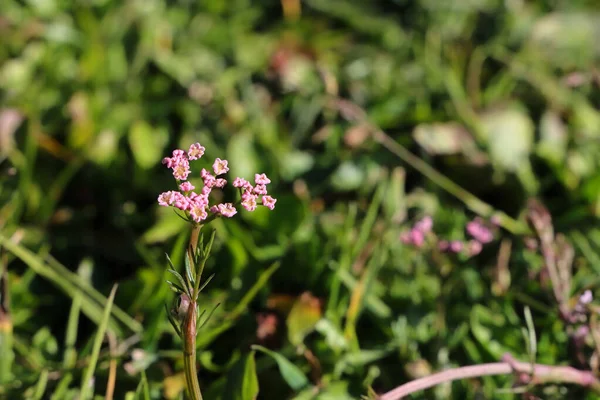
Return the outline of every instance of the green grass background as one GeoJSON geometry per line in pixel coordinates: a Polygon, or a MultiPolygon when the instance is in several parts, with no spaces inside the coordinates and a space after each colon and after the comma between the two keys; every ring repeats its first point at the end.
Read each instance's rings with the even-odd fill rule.
{"type": "MultiPolygon", "coordinates": [[[[0,397],[74,399],[91,364],[94,396],[104,398],[112,364],[117,366],[113,398],[178,398],[183,384],[180,344],[166,318],[164,304],[174,301],[166,282],[166,252],[180,269],[190,230],[171,210],[157,206],[157,194],[175,188],[171,174],[159,161],[174,149],[198,141],[206,147],[206,166],[216,157],[229,159],[232,175],[250,178],[257,172],[266,172],[273,182],[269,190],[279,199],[273,212],[263,209],[212,223],[218,235],[206,271],[217,274],[202,295],[201,310],[221,304],[198,338],[200,380],[207,399],[247,397],[236,388],[235,371],[257,343],[280,353],[308,379],[290,387],[273,358],[255,353],[261,399],[356,399],[372,390],[380,394],[408,380],[450,367],[497,361],[506,351],[527,361],[523,308],[531,307],[537,336],[537,362],[588,368],[594,346],[585,346],[584,361],[572,356],[567,327],[560,319],[539,253],[527,249],[526,199],[537,197],[550,209],[556,231],[564,233],[576,248],[571,293],[574,300],[586,289],[597,290],[600,267],[600,6],[593,0],[471,0],[467,1],[397,0],[166,1],[162,0],[5,0],[0,3],[0,240],[6,272],[3,279],[0,397]],[[403,246],[398,237],[419,217],[431,214],[438,237],[464,239],[464,224],[479,214],[488,218],[496,212],[504,212],[496,240],[473,259],[403,246]],[[274,335],[262,340],[257,330],[266,316],[276,322],[274,335]],[[497,262],[501,245],[510,249],[507,264],[497,262]],[[108,315],[107,298],[114,283],[119,285],[108,315]],[[106,330],[106,339],[97,350],[93,342],[106,330]]],[[[414,399],[512,399],[510,376],[457,382],[414,395],[414,399]]],[[[531,390],[542,399],[598,398],[577,387],[550,386],[531,390]]]]}

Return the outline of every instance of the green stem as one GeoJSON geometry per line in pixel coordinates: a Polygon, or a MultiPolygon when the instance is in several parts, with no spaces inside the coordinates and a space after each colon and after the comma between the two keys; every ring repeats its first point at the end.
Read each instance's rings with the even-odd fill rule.
{"type": "Polygon", "coordinates": [[[189,398],[192,400],[202,400],[202,396],[198,379],[196,365],[196,341],[197,307],[196,302],[190,302],[189,306],[183,326],[184,356],[184,365],[186,384],[189,398]]]}
{"type": "Polygon", "coordinates": [[[385,147],[391,152],[399,157],[443,189],[463,202],[470,210],[484,218],[488,218],[494,215],[499,219],[500,225],[513,234],[520,234],[531,233],[526,224],[514,219],[502,212],[494,210],[494,208],[481,200],[442,174],[418,157],[399,144],[378,128],[374,127],[374,139],[385,147]]]}

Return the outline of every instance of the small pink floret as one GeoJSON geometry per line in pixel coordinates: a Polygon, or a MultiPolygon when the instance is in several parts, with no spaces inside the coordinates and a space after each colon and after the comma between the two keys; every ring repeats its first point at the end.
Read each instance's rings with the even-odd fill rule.
{"type": "Polygon", "coordinates": [[[237,212],[237,211],[233,205],[234,204],[228,203],[223,203],[225,204],[220,204],[216,207],[218,207],[218,212],[222,215],[229,218],[234,216],[237,212]]]}
{"type": "Polygon", "coordinates": [[[220,188],[226,187],[225,186],[227,182],[225,179],[219,178],[214,181],[214,186],[220,188]]]}
{"type": "Polygon", "coordinates": [[[267,194],[267,190],[266,185],[262,184],[259,184],[254,187],[253,192],[258,195],[265,195],[267,194]]]}
{"type": "Polygon", "coordinates": [[[256,199],[258,197],[247,192],[244,194],[248,193],[247,195],[243,195],[241,205],[248,211],[253,211],[256,209],[257,205],[256,199]]]}
{"type": "Polygon", "coordinates": [[[216,158],[215,163],[214,161],[213,168],[214,172],[217,176],[228,172],[229,170],[228,166],[228,162],[227,160],[223,160],[219,158],[216,158]]]}
{"type": "Polygon", "coordinates": [[[193,143],[190,147],[188,151],[188,158],[191,160],[195,160],[199,159],[204,155],[205,149],[205,148],[198,143],[193,143]]]}
{"type": "Polygon", "coordinates": [[[449,242],[449,250],[454,253],[458,253],[462,251],[463,247],[463,243],[460,241],[456,240],[449,242]]]}
{"type": "Polygon", "coordinates": [[[190,215],[195,222],[199,223],[207,218],[208,215],[206,210],[206,206],[196,203],[194,203],[191,208],[190,211],[190,215]]]}
{"type": "Polygon", "coordinates": [[[472,240],[468,242],[468,252],[469,256],[473,256],[477,255],[481,252],[483,247],[482,243],[476,240],[472,240]]]}
{"type": "Polygon", "coordinates": [[[255,174],[255,184],[260,185],[266,185],[270,183],[272,181],[265,175],[267,174],[263,173],[261,174],[255,174]]]}
{"type": "Polygon", "coordinates": [[[494,237],[492,231],[478,220],[473,220],[466,225],[466,229],[469,234],[475,239],[484,244],[488,243],[492,241],[494,237]]]}
{"type": "Polygon", "coordinates": [[[181,191],[185,192],[189,192],[195,189],[195,187],[188,181],[184,182],[179,186],[179,187],[181,191]]]}
{"type": "Polygon", "coordinates": [[[162,192],[158,197],[158,201],[159,205],[164,206],[168,206],[172,205],[175,200],[175,194],[178,192],[172,191],[162,192]]]}
{"type": "Polygon", "coordinates": [[[277,200],[270,196],[266,195],[262,196],[262,204],[271,210],[273,210],[275,206],[275,204],[277,200]]]}
{"type": "Polygon", "coordinates": [[[415,223],[414,228],[424,233],[429,233],[431,230],[433,226],[433,221],[431,217],[429,216],[425,216],[425,217],[415,223]]]}

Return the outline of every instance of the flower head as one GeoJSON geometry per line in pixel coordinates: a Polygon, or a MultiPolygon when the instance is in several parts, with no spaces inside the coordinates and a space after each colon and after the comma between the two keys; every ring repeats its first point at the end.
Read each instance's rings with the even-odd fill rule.
{"type": "Polygon", "coordinates": [[[262,195],[262,204],[271,210],[273,210],[275,206],[275,204],[277,200],[272,197],[268,195],[264,195],[263,197],[262,195]]]}
{"type": "Polygon", "coordinates": [[[467,232],[475,239],[484,244],[491,242],[494,238],[492,231],[487,227],[479,220],[475,219],[467,224],[466,227],[467,232]]]}
{"type": "Polygon", "coordinates": [[[258,185],[266,185],[272,182],[271,181],[268,177],[267,177],[265,173],[261,173],[263,174],[255,174],[255,183],[258,185]]]}
{"type": "Polygon", "coordinates": [[[216,158],[215,162],[213,164],[213,169],[216,176],[220,175],[225,173],[229,171],[228,165],[228,161],[227,160],[223,160],[219,158],[216,158]]]}
{"type": "Polygon", "coordinates": [[[206,149],[198,143],[193,143],[187,152],[177,149],[173,151],[171,157],[166,157],[161,161],[166,167],[172,170],[173,175],[177,181],[179,191],[168,191],[161,193],[158,197],[159,206],[173,207],[183,211],[190,222],[201,223],[211,217],[233,217],[237,212],[236,205],[240,204],[245,210],[254,211],[257,207],[258,198],[262,195],[260,203],[273,211],[277,200],[268,194],[266,185],[272,181],[264,174],[255,174],[256,187],[243,178],[237,176],[233,182],[233,186],[239,189],[242,198],[236,203],[230,203],[210,204],[210,195],[213,188],[224,188],[227,184],[227,180],[219,176],[227,173],[229,169],[227,160],[217,158],[212,165],[214,175],[203,167],[200,173],[203,183],[199,193],[195,192],[195,186],[187,180],[190,173],[190,160],[197,160],[203,157],[206,149]]]}
{"type": "Polygon", "coordinates": [[[222,215],[226,217],[231,217],[237,213],[237,211],[233,205],[232,203],[226,203],[222,204],[218,204],[217,209],[218,207],[218,212],[222,215]]]}
{"type": "Polygon", "coordinates": [[[180,190],[183,192],[189,192],[195,189],[195,187],[188,181],[186,181],[179,185],[180,190]]]}
{"type": "Polygon", "coordinates": [[[188,156],[189,160],[195,160],[199,159],[204,155],[205,149],[205,148],[198,143],[193,143],[190,147],[188,151],[188,156]]]}

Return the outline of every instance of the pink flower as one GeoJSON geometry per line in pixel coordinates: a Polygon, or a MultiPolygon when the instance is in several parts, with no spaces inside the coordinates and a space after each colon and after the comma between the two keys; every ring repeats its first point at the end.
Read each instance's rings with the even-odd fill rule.
{"type": "Polygon", "coordinates": [[[277,200],[270,196],[266,195],[262,196],[262,204],[271,210],[273,210],[275,206],[275,204],[277,200]]]}
{"type": "Polygon", "coordinates": [[[248,195],[244,196],[243,194],[242,199],[241,205],[248,211],[253,211],[256,209],[257,205],[256,198],[258,197],[247,192],[244,194],[248,193],[248,195]]]}
{"type": "Polygon", "coordinates": [[[403,243],[408,245],[412,244],[412,240],[410,231],[405,231],[400,234],[400,239],[402,242],[403,243]]]}
{"type": "Polygon", "coordinates": [[[463,243],[460,241],[456,240],[449,242],[449,250],[454,253],[458,253],[462,251],[463,247],[463,243]]]}
{"type": "Polygon", "coordinates": [[[213,176],[209,174],[208,174],[202,179],[204,179],[204,183],[205,187],[212,188],[215,186],[216,182],[216,178],[213,176]]]}
{"type": "Polygon", "coordinates": [[[201,205],[196,203],[194,203],[191,208],[190,211],[190,215],[195,222],[199,223],[207,218],[208,214],[206,210],[206,206],[201,205]]]}
{"type": "Polygon", "coordinates": [[[193,143],[190,147],[188,151],[188,157],[190,160],[194,160],[199,159],[204,155],[205,149],[205,148],[198,143],[193,143]]]}
{"type": "Polygon", "coordinates": [[[413,228],[410,232],[410,236],[412,244],[417,247],[422,247],[424,243],[425,239],[424,233],[421,231],[413,228]]]}
{"type": "Polygon", "coordinates": [[[253,192],[258,195],[265,195],[267,194],[267,190],[266,186],[262,184],[259,184],[254,187],[253,192]]]}
{"type": "Polygon", "coordinates": [[[175,192],[175,200],[173,204],[173,206],[183,211],[186,211],[189,207],[191,202],[190,202],[189,198],[185,196],[179,192],[175,192]]]}
{"type": "Polygon", "coordinates": [[[175,159],[179,159],[187,157],[184,151],[180,149],[175,149],[177,150],[173,150],[172,155],[172,157],[175,159]]]}
{"type": "Polygon", "coordinates": [[[475,239],[484,244],[491,242],[493,239],[493,234],[491,230],[484,225],[477,219],[470,222],[466,225],[466,229],[469,234],[475,239]]]}
{"type": "Polygon", "coordinates": [[[191,197],[191,200],[194,204],[204,208],[208,208],[209,202],[208,195],[202,194],[199,195],[195,193],[193,193],[194,195],[192,199],[191,197]]]}
{"type": "Polygon", "coordinates": [[[207,198],[210,194],[212,190],[212,187],[208,186],[205,185],[202,189],[201,191],[202,195],[207,196],[207,198]]]}
{"type": "Polygon", "coordinates": [[[214,181],[214,186],[220,188],[222,188],[226,185],[227,181],[225,179],[219,178],[214,181]]]}
{"type": "Polygon", "coordinates": [[[179,186],[179,187],[182,192],[189,192],[195,189],[195,187],[188,181],[184,182],[179,186]]]}
{"type": "Polygon", "coordinates": [[[249,182],[242,178],[238,177],[237,176],[233,182],[233,186],[237,188],[243,188],[247,190],[251,190],[252,189],[252,185],[249,182]]]}
{"type": "Polygon", "coordinates": [[[159,205],[164,206],[169,206],[173,204],[175,200],[175,195],[179,192],[171,191],[161,193],[158,197],[158,201],[159,205]]]}
{"type": "Polygon", "coordinates": [[[226,217],[233,217],[237,212],[237,211],[233,205],[234,204],[228,203],[223,203],[225,204],[220,204],[217,206],[220,214],[226,217]]]}
{"type": "Polygon", "coordinates": [[[433,226],[433,221],[431,217],[429,216],[425,216],[425,217],[415,223],[414,228],[424,233],[426,233],[430,232],[433,226]]]}
{"type": "Polygon", "coordinates": [[[265,175],[267,174],[263,173],[261,174],[255,174],[255,184],[260,185],[266,185],[270,183],[272,181],[265,175]]]}
{"type": "Polygon", "coordinates": [[[476,240],[470,240],[467,245],[467,251],[469,255],[469,256],[473,256],[477,255],[481,252],[483,247],[482,243],[476,240]]]}
{"type": "Polygon", "coordinates": [[[213,168],[214,172],[217,176],[225,173],[229,171],[228,165],[228,161],[226,160],[221,160],[220,158],[216,158],[215,163],[214,161],[213,168]]]}
{"type": "Polygon", "coordinates": [[[188,176],[190,173],[189,161],[185,158],[180,158],[172,168],[173,172],[173,176],[178,180],[186,180],[188,176]]]}
{"type": "Polygon", "coordinates": [[[202,179],[206,179],[206,177],[212,177],[212,176],[209,171],[208,171],[204,168],[202,168],[201,171],[200,175],[202,179]]]}
{"type": "Polygon", "coordinates": [[[166,165],[169,168],[174,168],[172,167],[176,164],[177,160],[173,158],[167,157],[166,157],[162,159],[162,164],[166,165]]]}

